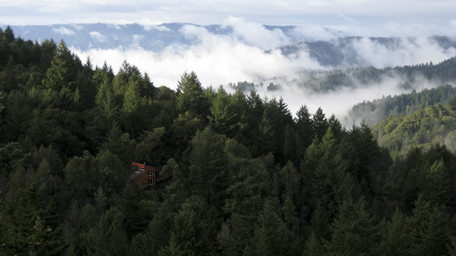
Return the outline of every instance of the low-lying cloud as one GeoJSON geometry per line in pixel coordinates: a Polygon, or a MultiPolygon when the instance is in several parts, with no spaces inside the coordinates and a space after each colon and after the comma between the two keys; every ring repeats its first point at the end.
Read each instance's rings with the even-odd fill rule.
{"type": "Polygon", "coordinates": [[[106,39],[106,37],[99,32],[95,31],[93,31],[89,33],[91,37],[101,42],[104,42],[106,39]]]}
{"type": "Polygon", "coordinates": [[[64,27],[61,27],[57,28],[53,28],[52,30],[56,33],[58,33],[64,35],[75,35],[75,32],[74,31],[64,27]]]}
{"type": "MultiPolygon", "coordinates": [[[[132,44],[120,46],[114,49],[91,49],[87,51],[71,49],[83,59],[90,57],[93,63],[101,67],[105,61],[117,71],[124,60],[147,73],[156,86],[163,85],[175,89],[180,76],[186,71],[195,71],[203,85],[216,87],[242,81],[258,83],[270,78],[279,77],[291,81],[298,77],[297,73],[303,70],[326,70],[331,68],[323,66],[310,56],[305,48],[295,54],[284,56],[281,51],[275,48],[287,45],[293,41],[280,30],[269,30],[258,24],[245,21],[241,18],[230,17],[223,22],[223,27],[232,29],[232,33],[221,35],[211,33],[206,28],[190,25],[184,26],[181,31],[187,38],[196,38],[198,43],[194,45],[184,45],[178,44],[170,45],[160,52],[145,51],[134,42],[144,39],[139,36],[132,38],[132,44]]],[[[371,100],[387,95],[394,95],[404,92],[404,89],[397,88],[398,80],[392,79],[384,79],[382,83],[362,88],[340,88],[337,93],[319,94],[307,92],[295,86],[283,87],[281,91],[270,92],[265,90],[259,90],[260,95],[270,97],[283,97],[291,110],[294,114],[300,106],[306,104],[313,113],[320,105],[329,116],[333,113],[341,119],[353,105],[364,100],[371,100]]],[[[456,55],[456,49],[452,48],[444,49],[434,41],[427,38],[420,38],[410,39],[403,37],[392,47],[388,47],[377,42],[372,41],[367,38],[356,41],[353,46],[359,58],[363,59],[367,64],[379,68],[418,64],[432,61],[436,64],[456,55]]],[[[295,28],[297,37],[318,37],[326,39],[334,39],[335,35],[329,32],[320,26],[310,26],[295,28]]],[[[94,31],[90,35],[100,41],[104,40],[104,36],[94,31]]],[[[150,27],[146,29],[161,29],[161,27],[150,27]]]]}

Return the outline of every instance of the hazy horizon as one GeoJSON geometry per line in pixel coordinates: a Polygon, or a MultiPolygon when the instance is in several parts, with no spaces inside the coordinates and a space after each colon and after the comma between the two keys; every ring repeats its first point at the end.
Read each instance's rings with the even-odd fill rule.
{"type": "MultiPolygon", "coordinates": [[[[265,29],[263,25],[274,25],[279,26],[294,25],[299,27],[294,31],[299,37],[312,36],[319,40],[330,40],[337,37],[326,30],[339,31],[345,35],[367,37],[395,37],[404,38],[396,47],[390,48],[368,40],[361,40],[352,45],[358,55],[366,64],[379,68],[409,65],[431,62],[437,63],[456,55],[455,48],[444,49],[427,38],[434,35],[448,36],[456,41],[456,2],[447,0],[437,1],[368,1],[364,0],[346,1],[263,1],[251,0],[228,3],[224,1],[190,1],[186,0],[166,1],[98,1],[33,0],[0,1],[0,25],[35,25],[107,23],[117,25],[137,23],[144,27],[144,33],[153,29],[165,29],[159,24],[177,22],[201,25],[218,24],[231,28],[233,32],[226,35],[213,34],[203,27],[186,25],[179,31],[184,37],[196,39],[198,43],[190,45],[175,44],[167,46],[162,52],[156,52],[143,49],[137,42],[144,39],[141,34],[131,36],[131,44],[115,46],[109,49],[94,48],[83,50],[68,45],[83,61],[89,56],[94,65],[102,66],[105,61],[117,72],[124,60],[147,73],[156,86],[175,88],[180,77],[186,71],[195,71],[204,86],[217,86],[242,81],[257,82],[274,77],[279,77],[292,81],[298,71],[305,69],[329,70],[333,67],[323,66],[309,56],[309,52],[304,49],[292,56],[285,56],[276,48],[292,44],[293,40],[281,31],[265,29]],[[416,42],[407,41],[407,37],[417,37],[416,42]]],[[[321,105],[329,115],[334,112],[340,119],[351,106],[363,100],[370,100],[404,92],[396,87],[401,78],[397,77],[372,86],[367,90],[363,88],[349,90],[343,88],[334,94],[316,95],[298,90],[292,86],[280,92],[260,92],[269,97],[284,97],[294,114],[300,105],[306,104],[312,112],[321,105]]],[[[76,36],[77,26],[70,29],[62,26],[54,29],[62,35],[76,36]]],[[[108,40],[103,31],[93,31],[89,32],[92,40],[108,40]]],[[[424,82],[425,86],[438,86],[424,82]]]]}

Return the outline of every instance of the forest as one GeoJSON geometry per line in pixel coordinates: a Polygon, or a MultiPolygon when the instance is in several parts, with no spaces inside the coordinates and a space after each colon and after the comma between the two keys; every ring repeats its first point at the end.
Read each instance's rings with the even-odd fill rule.
{"type": "Polygon", "coordinates": [[[403,116],[412,114],[420,110],[428,107],[432,105],[441,104],[446,105],[456,94],[456,88],[448,84],[437,87],[423,90],[418,93],[415,89],[410,93],[393,96],[389,95],[373,101],[363,102],[356,105],[351,109],[347,119],[364,120],[369,126],[374,126],[381,122],[384,118],[403,116]]]}
{"type": "Polygon", "coordinates": [[[406,116],[387,116],[375,128],[363,123],[345,129],[334,115],[327,116],[321,107],[312,114],[304,103],[297,113],[291,113],[283,99],[260,98],[254,87],[247,93],[239,86],[233,94],[222,88],[203,87],[195,72],[183,72],[175,90],[163,86],[155,87],[151,77],[125,61],[116,74],[108,64],[94,68],[89,59],[83,62],[69,50],[64,41],[47,40],[40,42],[24,41],[8,27],[0,32],[0,254],[5,255],[456,255],[456,154],[438,140],[398,146],[393,146],[394,140],[406,128],[410,134],[415,130],[406,119],[410,117],[439,132],[446,131],[454,133],[456,99],[452,98],[440,105],[429,105],[406,116]],[[128,175],[132,162],[144,162],[158,169],[157,186],[148,189],[133,185],[128,175]],[[434,128],[436,122],[446,122],[443,116],[453,116],[446,123],[434,128]],[[393,153],[399,146],[402,153],[393,153]]]}

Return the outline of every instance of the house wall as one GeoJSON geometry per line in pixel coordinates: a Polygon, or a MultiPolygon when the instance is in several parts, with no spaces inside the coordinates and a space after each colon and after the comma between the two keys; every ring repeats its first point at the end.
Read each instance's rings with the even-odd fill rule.
{"type": "Polygon", "coordinates": [[[154,187],[156,182],[155,167],[149,166],[144,164],[133,162],[132,165],[131,172],[135,171],[139,171],[144,172],[132,179],[132,181],[140,186],[147,187],[154,187]]]}

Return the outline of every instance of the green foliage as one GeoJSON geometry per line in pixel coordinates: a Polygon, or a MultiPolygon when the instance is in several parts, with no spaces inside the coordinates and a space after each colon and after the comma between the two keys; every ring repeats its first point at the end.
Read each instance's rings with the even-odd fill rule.
{"type": "Polygon", "coordinates": [[[266,200],[264,207],[258,219],[258,224],[255,226],[254,235],[249,249],[252,255],[295,255],[296,253],[293,242],[293,234],[286,228],[286,224],[282,222],[280,218],[275,211],[275,204],[277,203],[272,200],[266,200]]]}
{"type": "Polygon", "coordinates": [[[47,88],[49,88],[56,91],[60,91],[64,88],[68,88],[73,89],[74,85],[75,76],[73,66],[74,59],[66,44],[62,40],[57,47],[56,52],[53,59],[51,63],[51,67],[46,71],[46,79],[43,80],[43,85],[47,88]]]}
{"type": "Polygon", "coordinates": [[[176,102],[176,108],[179,114],[183,114],[188,111],[198,116],[205,122],[208,112],[208,107],[210,103],[205,95],[205,91],[198,79],[195,72],[188,73],[186,72],[182,75],[178,84],[175,102],[176,102]]]}
{"type": "Polygon", "coordinates": [[[422,149],[429,149],[431,145],[436,143],[445,144],[452,150],[456,149],[452,140],[453,132],[456,128],[456,112],[452,109],[450,105],[443,105],[437,104],[420,110],[415,113],[409,115],[398,117],[391,117],[378,125],[373,129],[373,133],[378,139],[380,145],[395,151],[406,151],[411,147],[416,146],[422,149]],[[390,128],[393,123],[393,128],[390,128]]]}
{"type": "Polygon", "coordinates": [[[430,206],[429,202],[426,202],[421,196],[415,203],[415,208],[413,212],[414,216],[410,221],[410,224],[412,228],[411,235],[413,244],[411,250],[413,255],[444,255],[448,253],[447,245],[451,242],[451,234],[452,230],[449,221],[449,217],[444,207],[430,206]]]}
{"type": "Polygon", "coordinates": [[[379,246],[379,251],[380,255],[405,255],[412,255],[410,250],[412,243],[411,239],[410,228],[407,217],[402,214],[397,208],[395,213],[392,217],[390,221],[387,222],[385,228],[387,229],[383,231],[383,238],[381,243],[379,246]]]}
{"type": "Polygon", "coordinates": [[[120,211],[115,208],[111,208],[102,215],[96,226],[92,228],[88,234],[87,241],[88,244],[87,249],[87,255],[126,255],[127,251],[127,238],[122,222],[122,216],[120,211]]]}
{"type": "Polygon", "coordinates": [[[367,208],[366,201],[362,200],[355,202],[350,198],[340,206],[339,214],[331,225],[330,229],[332,233],[332,237],[329,242],[325,243],[325,247],[329,255],[374,255],[379,239],[378,228],[372,215],[367,208]]]}
{"type": "Polygon", "coordinates": [[[192,150],[189,156],[189,160],[190,164],[189,169],[189,176],[188,178],[196,194],[206,199],[206,203],[217,205],[220,209],[224,202],[223,197],[224,199],[225,190],[228,186],[228,175],[226,167],[227,157],[224,151],[225,138],[224,137],[213,132],[210,128],[207,128],[202,131],[198,131],[192,141],[192,150]]]}
{"type": "MultiPolygon", "coordinates": [[[[425,89],[419,92],[415,91],[395,96],[390,95],[370,102],[365,102],[355,105],[350,112],[349,117],[358,120],[363,120],[368,124],[373,126],[382,122],[384,118],[394,117],[398,117],[402,115],[410,115],[420,110],[429,107],[430,105],[445,104],[452,102],[450,101],[456,94],[456,88],[452,87],[451,85],[447,84],[435,88],[425,89]]],[[[392,123],[388,128],[388,133],[392,131],[393,127],[398,126],[392,123]]]]}
{"type": "Polygon", "coordinates": [[[216,234],[214,232],[217,224],[214,218],[215,216],[215,212],[213,208],[207,204],[203,198],[199,196],[190,196],[182,205],[182,209],[178,212],[174,218],[174,229],[171,235],[170,246],[172,247],[167,250],[181,252],[182,254],[193,255],[201,254],[206,255],[211,255],[215,254],[215,243],[214,239],[216,234]]]}
{"type": "MultiPolygon", "coordinates": [[[[222,86],[217,90],[203,87],[194,72],[183,74],[176,91],[165,87],[155,88],[150,77],[125,61],[116,75],[107,64],[94,69],[89,58],[84,65],[62,42],[57,45],[51,40],[33,43],[15,37],[11,29],[0,32],[0,85],[2,110],[0,116],[0,255],[260,255],[333,255],[442,255],[454,253],[455,174],[456,158],[453,152],[455,143],[454,99],[444,106],[431,104],[447,101],[453,90],[449,86],[389,99],[377,107],[364,105],[371,110],[385,108],[391,116],[372,129],[365,122],[346,131],[334,115],[328,118],[321,107],[312,115],[304,104],[293,118],[284,99],[261,98],[249,82],[238,83],[236,92],[229,94],[222,86]],[[145,161],[156,168],[155,187],[144,189],[132,186],[128,177],[132,161],[145,161]]],[[[320,84],[326,90],[347,83],[354,77],[363,82],[378,81],[394,69],[365,68],[356,70],[311,72],[309,86],[320,84]]],[[[413,81],[414,70],[426,71],[425,77],[443,76],[442,82],[450,77],[443,69],[452,70],[454,58],[441,64],[399,68],[413,81]]],[[[272,83],[270,90],[280,87],[272,83]]]]}

